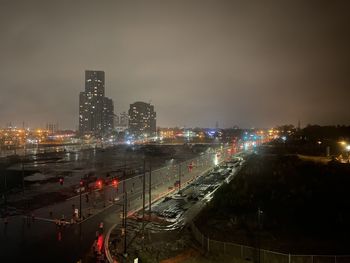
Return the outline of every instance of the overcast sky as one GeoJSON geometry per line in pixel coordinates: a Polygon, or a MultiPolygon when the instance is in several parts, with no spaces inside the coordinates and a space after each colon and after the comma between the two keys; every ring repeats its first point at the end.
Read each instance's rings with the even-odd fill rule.
{"type": "Polygon", "coordinates": [[[104,70],[106,75],[106,95],[114,100],[116,113],[128,110],[129,104],[138,101],[152,102],[157,112],[159,126],[214,127],[217,120],[221,127],[269,127],[280,124],[292,123],[296,125],[299,118],[303,126],[308,123],[331,124],[350,124],[350,1],[282,1],[246,1],[188,1],[115,1],[31,1],[0,0],[0,127],[9,122],[19,125],[24,121],[32,126],[43,125],[47,122],[58,122],[62,128],[78,128],[78,93],[84,90],[84,69],[104,70]]]}

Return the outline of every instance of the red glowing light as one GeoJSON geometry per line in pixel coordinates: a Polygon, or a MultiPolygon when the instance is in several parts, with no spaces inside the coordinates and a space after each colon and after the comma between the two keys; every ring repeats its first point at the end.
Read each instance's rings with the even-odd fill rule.
{"type": "Polygon", "coordinates": [[[188,166],[189,173],[190,172],[192,172],[193,167],[193,163],[191,162],[188,166]]]}
{"type": "Polygon", "coordinates": [[[103,245],[103,241],[104,241],[103,235],[99,235],[98,238],[97,242],[97,246],[98,252],[100,252],[101,253],[103,245]]]}
{"type": "Polygon", "coordinates": [[[115,179],[112,181],[112,185],[116,187],[117,185],[118,187],[118,180],[115,179]]]}
{"type": "Polygon", "coordinates": [[[96,186],[100,188],[102,187],[102,182],[103,181],[99,180],[96,182],[96,186]]]}

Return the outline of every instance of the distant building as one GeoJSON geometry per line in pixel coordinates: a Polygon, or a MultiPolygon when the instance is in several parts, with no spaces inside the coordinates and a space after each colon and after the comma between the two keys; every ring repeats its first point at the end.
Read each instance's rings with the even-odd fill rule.
{"type": "Polygon", "coordinates": [[[154,106],[149,103],[141,102],[136,102],[130,105],[129,114],[129,132],[134,135],[137,136],[144,136],[151,137],[156,135],[156,113],[154,110],[154,106]]]}
{"type": "Polygon", "coordinates": [[[114,126],[116,129],[119,125],[119,115],[117,114],[115,115],[114,116],[114,126]]]}
{"type": "Polygon", "coordinates": [[[94,135],[98,137],[101,137],[109,133],[113,130],[114,124],[114,110],[113,101],[105,96],[105,75],[104,71],[96,71],[86,70],[85,73],[85,92],[80,92],[79,101],[79,132],[81,135],[88,134],[94,135]]]}
{"type": "Polygon", "coordinates": [[[129,119],[128,113],[124,112],[120,113],[121,114],[116,115],[115,120],[115,130],[118,132],[122,132],[128,129],[129,119]]]}
{"type": "Polygon", "coordinates": [[[109,98],[105,97],[103,103],[102,121],[103,127],[102,126],[104,134],[112,132],[114,128],[114,107],[113,100],[109,98]]]}
{"type": "Polygon", "coordinates": [[[130,126],[129,125],[129,117],[128,113],[125,112],[121,112],[123,113],[120,113],[119,120],[119,126],[126,127],[130,126]]]}
{"type": "Polygon", "coordinates": [[[46,126],[46,130],[51,134],[56,133],[58,130],[58,123],[47,123],[46,126]]]}
{"type": "Polygon", "coordinates": [[[158,132],[160,137],[162,138],[169,139],[176,139],[174,138],[183,136],[183,132],[181,128],[176,127],[174,128],[158,128],[158,132]]]}

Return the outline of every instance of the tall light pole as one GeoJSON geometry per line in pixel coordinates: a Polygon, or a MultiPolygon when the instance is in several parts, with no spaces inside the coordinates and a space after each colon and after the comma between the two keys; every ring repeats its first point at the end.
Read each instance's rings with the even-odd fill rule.
{"type": "Polygon", "coordinates": [[[6,214],[7,212],[7,175],[5,171],[4,176],[4,188],[5,186],[4,195],[5,211],[6,214]]]}
{"type": "Polygon", "coordinates": [[[22,158],[22,190],[24,194],[25,183],[24,180],[24,163],[26,156],[26,146],[24,143],[24,154],[22,158]]]}
{"type": "Polygon", "coordinates": [[[182,173],[181,168],[181,163],[179,163],[179,192],[181,189],[181,171],[182,173]]]}
{"type": "Polygon", "coordinates": [[[263,212],[259,207],[258,210],[258,226],[259,230],[258,235],[258,242],[259,246],[258,255],[258,262],[260,263],[261,257],[261,238],[262,222],[262,218],[263,212]]]}
{"type": "Polygon", "coordinates": [[[22,191],[24,194],[24,157],[22,157],[22,166],[21,164],[22,172],[22,191]]]}
{"type": "Polygon", "coordinates": [[[81,179],[79,183],[79,218],[81,222],[82,219],[82,187],[84,184],[83,179],[81,179]]]}
{"type": "Polygon", "coordinates": [[[123,189],[124,195],[123,193],[124,199],[124,213],[123,217],[124,223],[124,257],[128,256],[127,255],[127,223],[127,192],[125,188],[126,187],[125,180],[123,182],[123,189]]]}
{"type": "Polygon", "coordinates": [[[151,216],[151,209],[152,197],[151,192],[152,184],[151,186],[152,182],[152,178],[151,177],[152,173],[152,169],[151,162],[149,164],[149,219],[151,216]]]}
{"type": "Polygon", "coordinates": [[[145,183],[146,179],[146,161],[144,158],[143,163],[143,181],[142,179],[143,187],[142,197],[143,201],[142,199],[143,204],[142,209],[142,230],[144,230],[145,218],[145,196],[146,188],[145,190],[146,181],[145,183]]]}

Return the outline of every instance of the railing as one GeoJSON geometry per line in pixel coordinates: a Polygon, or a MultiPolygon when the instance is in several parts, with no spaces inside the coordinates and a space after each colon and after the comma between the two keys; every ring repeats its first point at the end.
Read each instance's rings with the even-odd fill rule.
{"type": "Polygon", "coordinates": [[[195,239],[201,246],[204,250],[212,253],[223,254],[231,256],[237,258],[250,261],[264,263],[350,263],[350,255],[300,255],[288,254],[256,248],[239,244],[228,242],[224,242],[211,239],[202,234],[192,221],[191,227],[192,233],[195,239]]]}

